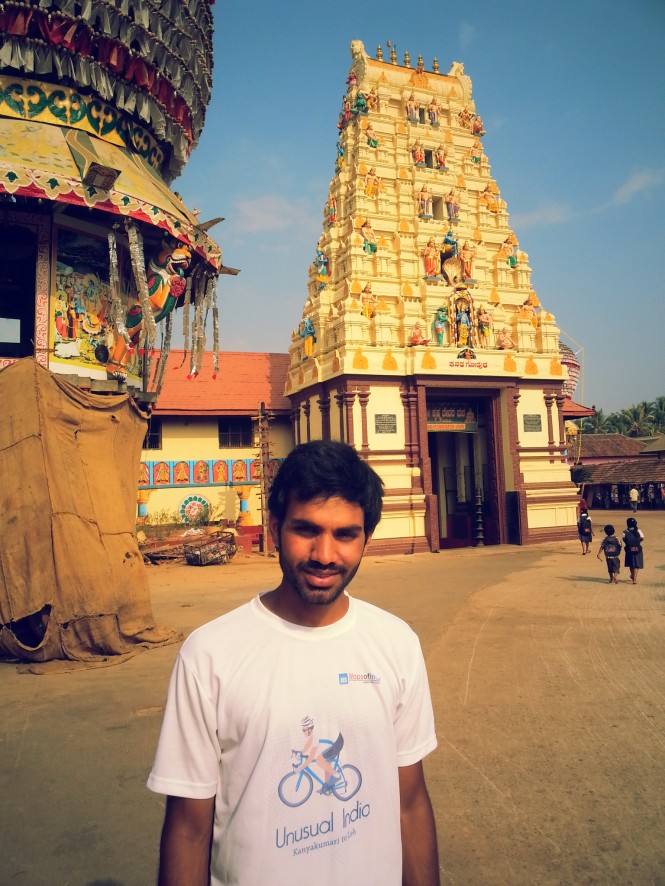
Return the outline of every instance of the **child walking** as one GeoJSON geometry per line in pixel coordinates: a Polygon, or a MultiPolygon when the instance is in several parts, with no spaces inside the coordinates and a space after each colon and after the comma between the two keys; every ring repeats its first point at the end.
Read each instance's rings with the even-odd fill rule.
{"type": "Polygon", "coordinates": [[[593,539],[592,522],[586,509],[581,511],[577,526],[578,526],[578,533],[582,548],[583,555],[590,553],[590,543],[593,539]]]}
{"type": "Polygon", "coordinates": [[[627,519],[626,523],[627,527],[623,534],[624,549],[625,559],[624,564],[630,571],[630,576],[633,584],[637,584],[637,576],[638,570],[643,568],[644,564],[643,558],[642,543],[644,539],[644,534],[638,527],[637,520],[632,517],[627,519]]]}
{"type": "Polygon", "coordinates": [[[601,552],[605,555],[606,562],[610,583],[618,583],[618,576],[620,569],[620,560],[619,555],[621,551],[621,543],[615,536],[615,529],[613,525],[609,524],[604,526],[605,537],[601,542],[597,557],[601,560],[601,552]]]}

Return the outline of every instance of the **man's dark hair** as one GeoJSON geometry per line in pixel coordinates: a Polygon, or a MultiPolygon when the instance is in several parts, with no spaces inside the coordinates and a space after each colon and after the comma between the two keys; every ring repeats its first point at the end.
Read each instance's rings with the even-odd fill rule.
{"type": "Polygon", "coordinates": [[[364,530],[366,537],[373,532],[381,517],[383,489],[383,482],[376,472],[363,460],[351,446],[343,442],[317,440],[297,446],[288,456],[279,469],[273,482],[268,501],[269,512],[281,522],[285,519],[290,496],[303,503],[318,498],[326,499],[338,497],[360,506],[364,513],[364,530]]]}
{"type": "Polygon", "coordinates": [[[604,526],[604,530],[605,534],[609,536],[614,534],[615,530],[614,526],[610,524],[608,524],[604,526]]]}

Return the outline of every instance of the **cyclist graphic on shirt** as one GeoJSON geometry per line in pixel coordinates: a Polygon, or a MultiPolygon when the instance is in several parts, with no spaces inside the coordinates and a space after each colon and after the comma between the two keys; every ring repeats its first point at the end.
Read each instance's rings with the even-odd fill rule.
{"type": "Polygon", "coordinates": [[[314,736],[314,720],[307,715],[301,722],[301,727],[306,740],[301,752],[301,761],[300,768],[303,769],[309,766],[315,765],[322,771],[324,783],[320,793],[327,791],[338,781],[338,777],[335,773],[331,761],[339,752],[340,748],[337,741],[333,744],[321,744],[314,736]]]}

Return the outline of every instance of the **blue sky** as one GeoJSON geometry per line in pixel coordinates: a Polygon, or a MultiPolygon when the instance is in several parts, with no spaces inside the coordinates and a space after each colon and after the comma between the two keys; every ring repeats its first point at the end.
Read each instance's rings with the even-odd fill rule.
{"type": "Polygon", "coordinates": [[[220,279],[221,349],[286,352],[305,303],[308,271],[322,227],[323,211],[335,160],[336,124],[350,62],[349,42],[359,38],[373,58],[378,44],[396,43],[400,64],[406,49],[414,65],[420,52],[429,71],[436,56],[442,73],[459,60],[472,80],[474,101],[487,131],[483,145],[521,247],[529,255],[533,287],[583,361],[584,373],[573,399],[611,412],[665,394],[664,318],[665,200],[665,3],[661,0],[561,0],[557,2],[482,0],[468,4],[409,4],[395,0],[360,4],[257,0],[251,3],[216,3],[214,85],[203,134],[182,176],[172,185],[203,218],[226,217],[211,233],[223,248],[225,264],[241,269],[240,276],[220,279]]]}

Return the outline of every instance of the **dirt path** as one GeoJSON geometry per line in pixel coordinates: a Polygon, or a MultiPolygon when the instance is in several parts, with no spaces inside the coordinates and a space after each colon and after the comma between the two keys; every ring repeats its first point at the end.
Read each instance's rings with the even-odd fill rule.
{"type": "MultiPolygon", "coordinates": [[[[507,547],[388,558],[368,556],[354,584],[354,593],[405,617],[419,633],[427,659],[437,719],[439,749],[425,762],[439,830],[443,884],[664,884],[665,852],[662,835],[665,807],[665,513],[638,515],[646,535],[645,568],[638,585],[608,585],[604,564],[581,555],[578,542],[524,549],[507,547]]],[[[117,667],[45,677],[19,675],[11,664],[0,665],[0,851],[3,861],[0,883],[34,886],[135,886],[154,883],[163,803],[144,787],[160,723],[164,694],[177,646],[153,650],[117,667]]],[[[254,556],[220,567],[156,567],[150,570],[157,621],[179,627],[184,633],[278,582],[277,561],[254,556]]],[[[616,526],[624,526],[626,513],[612,515],[616,526]]],[[[595,527],[602,526],[604,514],[592,512],[595,527]]]]}

